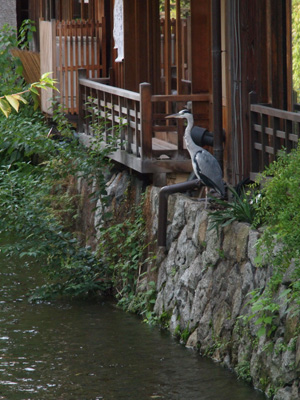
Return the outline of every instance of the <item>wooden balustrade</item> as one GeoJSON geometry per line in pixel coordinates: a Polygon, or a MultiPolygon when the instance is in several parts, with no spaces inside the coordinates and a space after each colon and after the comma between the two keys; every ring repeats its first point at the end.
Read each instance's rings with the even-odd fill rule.
{"type": "Polygon", "coordinates": [[[300,129],[300,114],[279,109],[275,109],[268,105],[257,104],[257,99],[256,95],[253,91],[250,95],[250,121],[251,143],[252,156],[251,169],[251,179],[254,180],[257,173],[262,172],[264,168],[274,161],[278,152],[283,149],[289,152],[291,149],[296,147],[299,139],[300,129]]]}
{"type": "Polygon", "coordinates": [[[183,125],[175,121],[171,122],[165,119],[167,109],[172,108],[176,111],[177,105],[180,109],[187,101],[198,102],[209,102],[209,94],[179,95],[152,95],[151,85],[147,83],[140,84],[140,89],[138,93],[110,86],[98,80],[86,79],[84,70],[79,76],[80,107],[79,112],[79,130],[88,136],[94,135],[90,126],[91,121],[95,122],[95,114],[102,126],[106,141],[112,135],[119,134],[119,150],[110,157],[131,168],[143,173],[172,171],[191,172],[190,156],[184,146],[183,136],[184,132],[183,125]]]}

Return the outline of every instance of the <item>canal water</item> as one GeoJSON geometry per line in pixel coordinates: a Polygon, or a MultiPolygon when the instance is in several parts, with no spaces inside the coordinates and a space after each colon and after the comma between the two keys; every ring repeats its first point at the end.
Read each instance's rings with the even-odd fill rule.
{"type": "Polygon", "coordinates": [[[263,395],[242,382],[237,381],[234,375],[210,360],[200,357],[196,352],[188,350],[179,344],[168,334],[144,324],[136,317],[116,309],[112,303],[99,301],[91,303],[83,302],[29,304],[27,296],[28,290],[38,284],[39,267],[11,258],[0,256],[0,399],[15,400],[101,400],[123,399],[130,400],[163,399],[174,400],[255,400],[264,399],[263,395]]]}

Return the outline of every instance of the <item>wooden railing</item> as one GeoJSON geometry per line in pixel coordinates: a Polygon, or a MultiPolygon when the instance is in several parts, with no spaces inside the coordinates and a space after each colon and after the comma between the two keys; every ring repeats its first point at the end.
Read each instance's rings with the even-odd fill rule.
{"type": "Polygon", "coordinates": [[[152,95],[150,83],[141,83],[139,93],[113,87],[103,83],[103,79],[94,80],[86,79],[83,72],[79,79],[80,104],[79,113],[79,130],[87,135],[93,135],[90,127],[91,121],[95,122],[95,115],[93,108],[98,110],[96,118],[102,118],[98,122],[102,124],[106,139],[111,135],[115,134],[115,127],[122,125],[119,134],[120,151],[112,157],[116,160],[140,172],[151,172],[155,170],[154,164],[160,167],[163,165],[165,169],[175,170],[176,168],[183,171],[191,170],[190,158],[184,145],[183,137],[184,131],[182,122],[177,125],[175,121],[167,121],[165,109],[168,102],[175,112],[178,105],[181,109],[187,101],[198,102],[209,102],[209,94],[177,95],[152,95]]]}
{"type": "Polygon", "coordinates": [[[56,52],[57,78],[59,82],[60,94],[60,103],[72,114],[78,113],[78,107],[79,103],[77,93],[78,70],[84,68],[87,72],[87,76],[91,78],[99,78],[107,75],[106,60],[106,38],[105,19],[103,18],[101,22],[88,20],[70,21],[57,21],[56,26],[56,52]]]}
{"type": "Polygon", "coordinates": [[[251,174],[253,179],[257,173],[263,171],[265,167],[269,165],[273,161],[280,150],[284,149],[289,152],[291,149],[296,147],[299,138],[300,130],[300,114],[296,113],[272,108],[271,106],[257,104],[256,95],[255,93],[250,93],[250,118],[251,140],[252,157],[251,158],[251,174]]]}

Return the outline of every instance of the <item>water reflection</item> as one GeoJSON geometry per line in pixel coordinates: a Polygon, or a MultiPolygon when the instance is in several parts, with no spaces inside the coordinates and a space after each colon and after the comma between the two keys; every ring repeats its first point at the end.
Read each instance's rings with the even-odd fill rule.
{"type": "Polygon", "coordinates": [[[165,399],[172,400],[245,400],[264,399],[262,395],[241,382],[237,382],[233,374],[181,346],[168,335],[141,323],[136,317],[122,312],[109,303],[73,303],[32,305],[27,302],[26,293],[30,287],[36,287],[37,268],[28,264],[18,265],[16,260],[2,260],[0,266],[0,399],[15,400],[47,399],[62,400],[123,400],[165,399]]]}

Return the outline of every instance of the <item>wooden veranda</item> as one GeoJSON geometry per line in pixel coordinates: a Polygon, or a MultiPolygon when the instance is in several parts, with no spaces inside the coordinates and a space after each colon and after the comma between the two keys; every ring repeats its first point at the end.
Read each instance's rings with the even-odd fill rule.
{"type": "Polygon", "coordinates": [[[168,122],[165,117],[171,108],[173,112],[185,106],[187,102],[200,103],[207,103],[209,99],[209,94],[171,95],[153,95],[151,85],[147,83],[141,83],[139,93],[107,85],[108,80],[104,79],[91,80],[85,78],[85,71],[79,79],[80,108],[79,113],[79,131],[83,140],[88,142],[93,138],[93,133],[90,127],[91,123],[99,122],[103,128],[104,139],[108,139],[109,135],[119,135],[119,149],[109,157],[141,173],[158,173],[179,172],[188,173],[192,171],[190,157],[185,147],[183,138],[184,128],[182,123],[168,122]]]}

